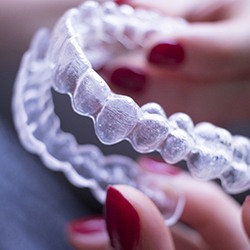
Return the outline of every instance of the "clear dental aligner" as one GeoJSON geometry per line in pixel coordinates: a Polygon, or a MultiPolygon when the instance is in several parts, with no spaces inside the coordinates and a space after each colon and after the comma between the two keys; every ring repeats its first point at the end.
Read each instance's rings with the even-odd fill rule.
{"type": "Polygon", "coordinates": [[[233,136],[226,130],[205,122],[194,125],[190,117],[183,113],[177,113],[167,117],[163,109],[157,103],[149,103],[140,107],[129,97],[113,93],[105,82],[94,70],[100,68],[119,53],[129,50],[143,50],[148,38],[157,33],[169,35],[176,29],[180,29],[186,24],[183,20],[166,18],[154,12],[139,9],[135,10],[127,5],[118,6],[111,2],[107,2],[101,5],[93,1],[88,1],[76,9],[72,9],[65,13],[51,33],[46,29],[40,29],[33,40],[30,48],[24,56],[15,85],[13,104],[14,121],[21,140],[26,149],[39,155],[43,161],[50,169],[63,172],[72,184],[78,187],[86,187],[90,188],[98,200],[103,202],[105,198],[105,189],[108,184],[123,183],[137,187],[147,193],[158,206],[166,217],[167,223],[174,223],[178,218],[183,208],[184,201],[182,196],[174,204],[170,204],[165,200],[163,191],[145,175],[134,161],[124,156],[104,156],[95,145],[78,145],[73,135],[63,132],[60,128],[60,122],[54,111],[54,106],[51,94],[51,87],[61,93],[69,94],[74,109],[78,114],[93,118],[96,134],[102,143],[113,144],[123,140],[128,140],[137,152],[144,153],[158,151],[166,162],[173,164],[185,159],[192,175],[200,179],[206,180],[214,178],[220,178],[223,186],[228,192],[235,193],[241,192],[249,188],[250,184],[249,166],[250,162],[250,140],[241,136],[233,136]]]}

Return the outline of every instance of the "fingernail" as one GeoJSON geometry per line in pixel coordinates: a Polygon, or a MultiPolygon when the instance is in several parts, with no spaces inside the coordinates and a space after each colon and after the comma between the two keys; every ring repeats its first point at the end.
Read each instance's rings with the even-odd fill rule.
{"type": "Polygon", "coordinates": [[[115,0],[115,4],[116,3],[121,5],[122,4],[124,4],[128,2],[128,0],[115,0]]]}
{"type": "Polygon", "coordinates": [[[176,66],[182,64],[185,58],[185,55],[183,47],[178,43],[172,42],[166,41],[168,42],[162,42],[153,47],[150,52],[148,56],[148,61],[153,64],[160,66],[176,66]]]}
{"type": "Polygon", "coordinates": [[[105,231],[106,227],[104,219],[101,217],[87,217],[89,218],[85,218],[77,220],[74,221],[69,224],[69,230],[74,234],[93,234],[105,231]]]}
{"type": "Polygon", "coordinates": [[[105,209],[105,214],[107,229],[111,240],[111,244],[115,249],[124,250],[131,250],[135,249],[138,243],[140,234],[140,225],[139,216],[137,212],[131,204],[118,190],[111,186],[107,189],[107,195],[105,209]]]}
{"type": "Polygon", "coordinates": [[[179,168],[174,166],[172,166],[159,160],[153,159],[149,157],[141,157],[138,161],[139,165],[146,170],[150,172],[167,175],[175,176],[179,175],[184,172],[179,168]]]}
{"type": "Polygon", "coordinates": [[[111,74],[110,78],[111,82],[111,84],[123,90],[125,90],[133,92],[141,92],[146,88],[147,82],[147,77],[145,73],[141,70],[140,69],[124,67],[122,67],[115,69],[111,74]]]}

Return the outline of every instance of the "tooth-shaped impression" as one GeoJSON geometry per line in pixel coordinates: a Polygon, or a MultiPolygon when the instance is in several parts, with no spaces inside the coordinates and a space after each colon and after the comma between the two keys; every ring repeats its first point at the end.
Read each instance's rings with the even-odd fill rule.
{"type": "Polygon", "coordinates": [[[167,121],[167,119],[160,115],[156,114],[149,114],[145,113],[143,118],[138,123],[133,131],[131,135],[131,141],[133,146],[138,152],[145,153],[155,151],[159,145],[166,137],[168,133],[169,129],[169,125],[167,121]]]}
{"type": "Polygon", "coordinates": [[[190,137],[184,130],[178,129],[173,129],[172,131],[171,129],[166,139],[161,146],[161,150],[160,152],[164,160],[169,163],[173,164],[185,159],[185,158],[190,151],[192,145],[192,141],[190,137]]]}
{"type": "Polygon", "coordinates": [[[82,115],[89,116],[93,116],[101,109],[109,95],[111,95],[111,91],[107,84],[105,82],[93,69],[89,68],[86,73],[82,75],[78,82],[77,87],[73,95],[73,101],[72,99],[74,109],[76,112],[82,115]]]}
{"type": "Polygon", "coordinates": [[[233,150],[233,160],[229,167],[220,177],[222,184],[222,185],[227,192],[232,193],[237,193],[242,192],[250,187],[250,166],[249,168],[250,160],[250,140],[242,136],[233,136],[233,140],[232,144],[233,150]]]}
{"type": "Polygon", "coordinates": [[[230,133],[224,129],[215,126],[209,123],[204,122],[196,125],[194,129],[195,145],[190,154],[188,155],[187,164],[192,174],[198,178],[206,180],[219,177],[229,166],[232,159],[232,137],[230,133]]]}
{"type": "Polygon", "coordinates": [[[58,92],[63,93],[72,93],[76,86],[77,82],[81,75],[85,73],[91,67],[90,63],[83,53],[80,47],[77,43],[74,38],[69,38],[71,39],[66,40],[61,50],[59,58],[54,70],[53,69],[54,75],[54,87],[58,92]]]}
{"type": "Polygon", "coordinates": [[[113,144],[125,139],[135,126],[142,115],[142,113],[139,107],[130,97],[119,95],[114,95],[109,98],[107,102],[98,115],[96,121],[95,127],[97,136],[103,143],[108,144],[113,144]]]}

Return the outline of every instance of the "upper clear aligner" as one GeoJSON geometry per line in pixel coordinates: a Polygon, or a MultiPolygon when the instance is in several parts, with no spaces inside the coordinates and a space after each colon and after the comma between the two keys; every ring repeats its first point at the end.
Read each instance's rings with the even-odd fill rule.
{"type": "Polygon", "coordinates": [[[250,160],[250,140],[242,136],[233,136],[226,130],[215,126],[207,122],[200,123],[194,126],[192,119],[185,113],[176,113],[167,117],[161,106],[155,103],[149,103],[139,107],[131,97],[116,94],[112,92],[106,82],[97,74],[93,68],[98,69],[122,51],[133,50],[143,50],[148,38],[158,33],[168,36],[176,29],[182,29],[187,23],[181,19],[173,19],[164,17],[157,13],[148,10],[134,9],[126,5],[118,6],[112,2],[107,2],[101,5],[93,1],[88,1],[76,9],[69,10],[59,21],[51,33],[46,29],[41,29],[34,38],[30,48],[23,57],[22,64],[16,81],[13,102],[14,120],[22,142],[29,151],[39,154],[46,165],[53,170],[61,170],[73,184],[79,187],[90,187],[97,198],[102,202],[105,197],[105,188],[107,184],[124,183],[138,187],[138,177],[141,173],[137,163],[125,156],[112,156],[104,157],[98,148],[92,145],[78,145],[72,134],[61,132],[59,119],[54,112],[54,107],[50,90],[51,86],[58,92],[68,94],[71,98],[73,108],[78,114],[91,117],[94,121],[96,134],[102,143],[113,144],[123,140],[128,140],[137,152],[144,153],[158,151],[166,162],[173,164],[185,159],[192,175],[203,180],[220,178],[223,186],[229,193],[239,193],[249,188],[250,184],[249,168],[250,160]]]}

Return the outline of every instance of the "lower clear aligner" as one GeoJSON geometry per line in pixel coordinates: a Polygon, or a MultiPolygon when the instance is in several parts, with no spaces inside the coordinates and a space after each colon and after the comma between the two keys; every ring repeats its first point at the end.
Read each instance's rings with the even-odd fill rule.
{"type": "Polygon", "coordinates": [[[78,187],[87,187],[91,189],[95,196],[100,202],[104,202],[106,186],[110,184],[122,183],[131,185],[147,193],[161,210],[165,216],[167,224],[174,224],[178,219],[184,207],[184,198],[180,193],[171,209],[165,200],[163,192],[157,184],[145,177],[137,163],[125,156],[111,156],[105,157],[95,145],[78,145],[73,135],[63,132],[60,128],[60,122],[54,111],[54,107],[50,90],[51,86],[58,92],[68,94],[71,98],[73,110],[81,115],[91,117],[94,122],[96,135],[103,144],[113,144],[127,139],[136,151],[143,153],[158,151],[166,162],[172,164],[185,160],[192,175],[197,178],[204,180],[220,178],[224,189],[230,193],[239,193],[249,188],[250,184],[249,166],[250,162],[250,140],[242,136],[233,136],[226,130],[205,122],[194,125],[191,118],[187,114],[177,113],[167,117],[161,106],[155,103],[148,103],[140,107],[130,97],[116,94],[112,92],[107,84],[95,71],[92,67],[97,68],[109,62],[115,55],[128,50],[144,50],[144,38],[158,33],[168,35],[175,29],[181,29],[187,24],[183,20],[166,18],[154,12],[139,9],[135,10],[126,5],[118,6],[112,2],[108,2],[101,5],[93,1],[87,1],[77,9],[70,9],[59,21],[51,34],[47,29],[39,29],[32,42],[29,51],[24,55],[15,85],[13,104],[13,111],[15,124],[24,147],[28,150],[39,155],[45,164],[53,170],[63,171],[71,183],[78,187]]]}

